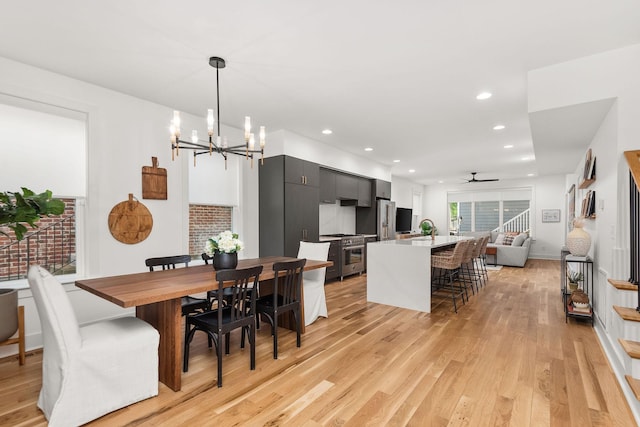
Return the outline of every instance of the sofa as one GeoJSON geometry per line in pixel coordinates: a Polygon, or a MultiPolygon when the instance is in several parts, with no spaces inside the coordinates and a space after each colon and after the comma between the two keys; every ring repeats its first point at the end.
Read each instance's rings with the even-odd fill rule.
{"type": "Polygon", "coordinates": [[[496,247],[496,255],[487,255],[487,263],[494,262],[499,265],[517,267],[524,267],[528,258],[531,243],[531,239],[527,233],[502,232],[494,231],[489,232],[473,232],[463,233],[463,235],[478,237],[490,235],[490,240],[486,247],[496,247]]]}

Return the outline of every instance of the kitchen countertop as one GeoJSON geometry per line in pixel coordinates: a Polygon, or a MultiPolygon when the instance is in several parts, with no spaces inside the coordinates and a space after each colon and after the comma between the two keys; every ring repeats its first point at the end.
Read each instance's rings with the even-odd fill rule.
{"type": "Polygon", "coordinates": [[[336,241],[342,240],[341,239],[340,237],[326,236],[319,236],[319,242],[336,241]]]}
{"type": "Polygon", "coordinates": [[[429,236],[425,236],[421,237],[417,237],[404,239],[379,241],[374,244],[405,246],[428,247],[434,248],[444,246],[451,245],[461,240],[465,240],[472,239],[472,237],[466,236],[435,236],[435,241],[429,236]]]}

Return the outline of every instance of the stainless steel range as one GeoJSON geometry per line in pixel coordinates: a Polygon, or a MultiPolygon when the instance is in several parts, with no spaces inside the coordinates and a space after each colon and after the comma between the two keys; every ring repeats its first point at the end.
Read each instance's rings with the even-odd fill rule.
{"type": "Polygon", "coordinates": [[[344,277],[354,274],[360,274],[364,271],[365,265],[365,239],[363,235],[339,234],[325,235],[327,237],[336,237],[340,238],[340,278],[342,281],[344,277]]]}

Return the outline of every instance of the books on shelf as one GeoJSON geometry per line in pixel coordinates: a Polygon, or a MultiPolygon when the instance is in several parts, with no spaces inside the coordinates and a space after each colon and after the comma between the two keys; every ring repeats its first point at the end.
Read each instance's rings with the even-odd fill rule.
{"type": "Polygon", "coordinates": [[[590,316],[592,312],[590,304],[589,306],[584,308],[580,307],[575,307],[573,303],[569,303],[568,306],[568,312],[574,314],[590,316]]]}
{"type": "Polygon", "coordinates": [[[582,202],[581,215],[586,218],[591,217],[595,215],[595,190],[589,190],[586,194],[582,202]]]}

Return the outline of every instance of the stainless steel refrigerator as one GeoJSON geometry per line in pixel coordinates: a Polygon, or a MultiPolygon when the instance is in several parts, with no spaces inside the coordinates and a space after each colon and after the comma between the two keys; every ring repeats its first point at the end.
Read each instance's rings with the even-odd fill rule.
{"type": "Polygon", "coordinates": [[[379,199],[377,202],[377,232],[378,240],[394,240],[396,236],[396,207],[395,202],[383,199],[379,199]]]}

